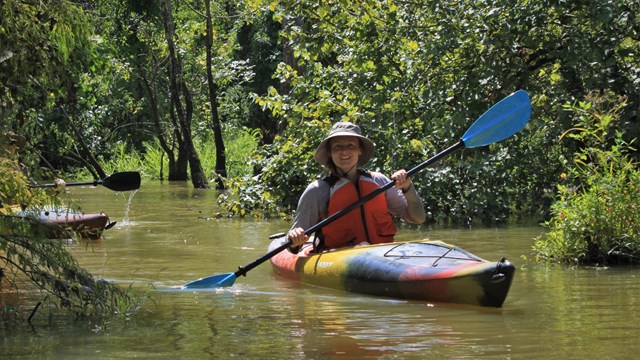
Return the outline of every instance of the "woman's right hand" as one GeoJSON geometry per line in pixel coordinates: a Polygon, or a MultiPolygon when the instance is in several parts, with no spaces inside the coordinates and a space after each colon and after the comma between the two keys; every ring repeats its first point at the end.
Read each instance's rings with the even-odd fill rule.
{"type": "Polygon", "coordinates": [[[292,243],[291,247],[294,248],[301,245],[309,239],[308,235],[305,235],[305,230],[299,227],[290,230],[287,235],[287,237],[292,243]]]}

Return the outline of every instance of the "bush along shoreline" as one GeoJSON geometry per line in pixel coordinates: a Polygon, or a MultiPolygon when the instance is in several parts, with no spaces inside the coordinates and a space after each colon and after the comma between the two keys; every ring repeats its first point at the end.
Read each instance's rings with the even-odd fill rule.
{"type": "Polygon", "coordinates": [[[570,264],[607,266],[614,265],[640,264],[640,170],[630,154],[635,151],[632,141],[623,141],[623,133],[616,128],[617,115],[626,104],[625,99],[612,99],[599,95],[591,99],[565,108],[575,114],[577,119],[576,126],[563,134],[561,141],[576,141],[580,148],[575,154],[572,160],[567,162],[567,170],[561,176],[557,197],[552,207],[552,218],[543,224],[550,231],[537,238],[533,248],[537,262],[554,262],[570,264]]]}

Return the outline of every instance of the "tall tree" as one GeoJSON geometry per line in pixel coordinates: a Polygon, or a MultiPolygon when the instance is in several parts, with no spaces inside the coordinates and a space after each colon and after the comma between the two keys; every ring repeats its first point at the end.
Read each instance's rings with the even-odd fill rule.
{"type": "Polygon", "coordinates": [[[226,159],[226,152],[222,133],[222,129],[220,117],[218,110],[218,88],[213,76],[213,30],[211,4],[211,0],[205,0],[206,34],[205,38],[207,86],[208,88],[211,125],[214,133],[214,139],[216,151],[216,155],[215,170],[216,174],[220,176],[216,182],[216,186],[219,190],[224,188],[224,183],[220,177],[227,178],[226,159]]]}
{"type": "Polygon", "coordinates": [[[161,10],[166,40],[169,52],[170,65],[169,67],[171,110],[171,117],[175,123],[176,129],[180,130],[182,137],[177,137],[179,144],[179,151],[178,162],[184,161],[184,155],[188,161],[191,172],[191,181],[195,188],[209,188],[197,151],[194,145],[191,129],[191,124],[193,113],[193,105],[191,94],[184,81],[183,76],[182,60],[176,50],[175,37],[175,27],[173,15],[173,8],[171,0],[163,0],[161,3],[161,10]]]}

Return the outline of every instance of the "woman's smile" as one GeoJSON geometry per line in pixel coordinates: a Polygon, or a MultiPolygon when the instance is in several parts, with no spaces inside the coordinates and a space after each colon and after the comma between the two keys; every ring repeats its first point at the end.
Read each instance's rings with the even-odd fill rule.
{"type": "Polygon", "coordinates": [[[331,157],[335,165],[346,174],[348,172],[357,165],[359,157],[362,153],[360,146],[359,140],[357,137],[349,136],[339,136],[331,139],[330,150],[331,157]]]}

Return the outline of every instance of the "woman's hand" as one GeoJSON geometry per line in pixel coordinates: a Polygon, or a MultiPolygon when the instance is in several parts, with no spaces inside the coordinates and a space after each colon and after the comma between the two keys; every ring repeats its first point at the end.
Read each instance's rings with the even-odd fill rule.
{"type": "Polygon", "coordinates": [[[406,170],[402,169],[395,172],[391,177],[391,179],[395,181],[395,186],[402,190],[403,192],[407,192],[410,188],[412,184],[412,182],[410,178],[409,178],[406,170]]]}
{"type": "Polygon", "coordinates": [[[309,239],[308,235],[305,235],[305,230],[299,227],[290,230],[287,235],[287,237],[292,243],[291,247],[294,248],[301,245],[309,239]]]}
{"type": "Polygon", "coordinates": [[[55,187],[61,190],[64,190],[66,187],[66,182],[62,179],[58,178],[54,180],[54,183],[55,187]]]}
{"type": "Polygon", "coordinates": [[[63,179],[57,178],[54,181],[54,186],[52,192],[55,195],[57,195],[65,192],[66,188],[66,183],[63,179]]]}

